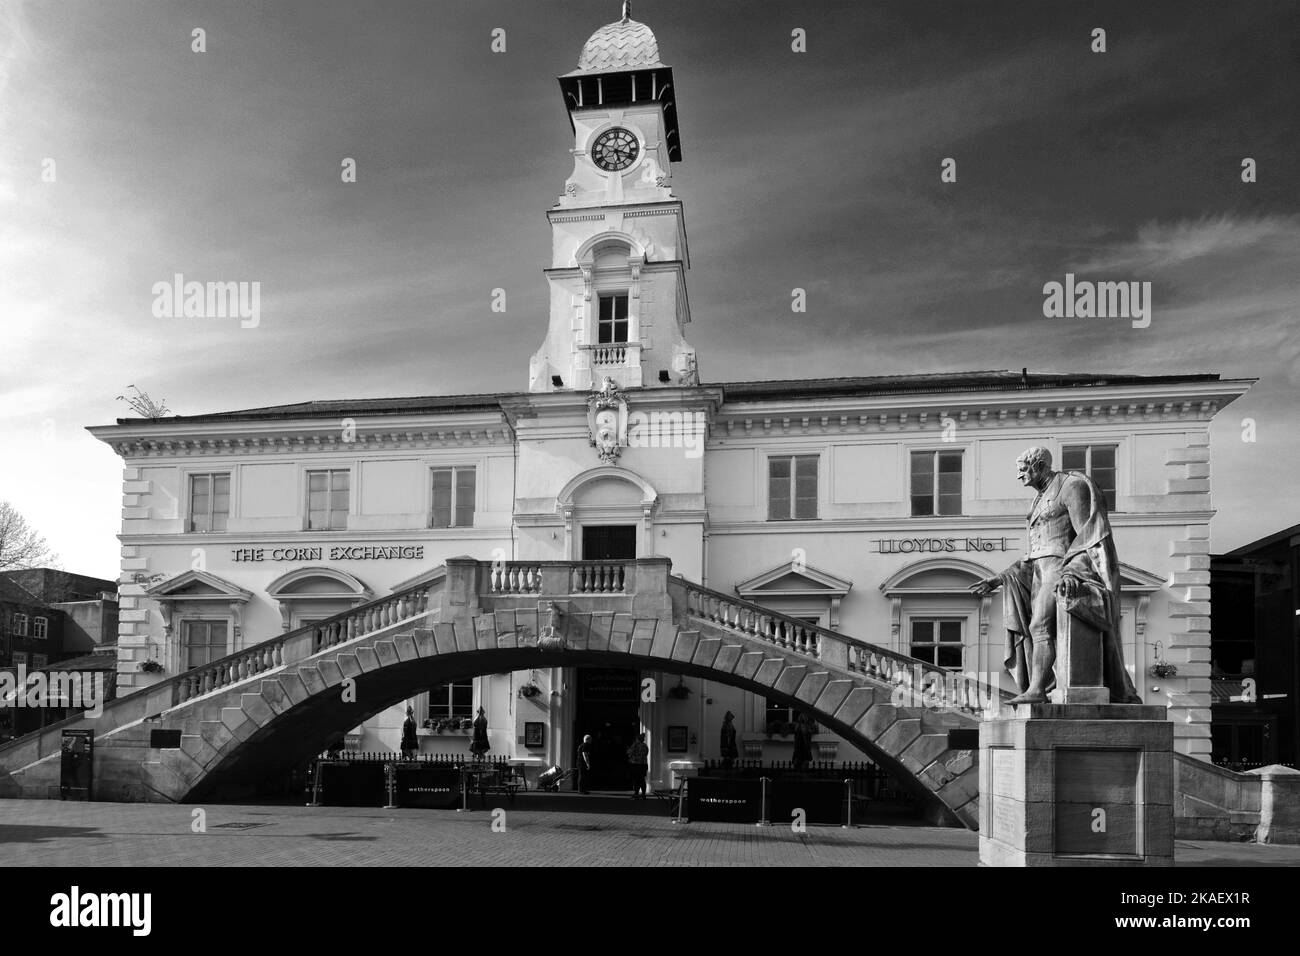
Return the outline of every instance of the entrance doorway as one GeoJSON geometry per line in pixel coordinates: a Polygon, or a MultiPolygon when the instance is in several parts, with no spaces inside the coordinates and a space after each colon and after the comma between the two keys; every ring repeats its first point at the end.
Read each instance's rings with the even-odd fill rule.
{"type": "Polygon", "coordinates": [[[633,559],[637,557],[636,525],[596,525],[582,527],[582,560],[604,560],[633,559]]]}
{"type": "Polygon", "coordinates": [[[610,668],[579,668],[577,672],[578,684],[574,726],[573,766],[577,766],[577,747],[584,735],[591,735],[593,744],[591,788],[603,790],[630,789],[627,759],[627,749],[641,731],[639,712],[640,672],[634,669],[610,668]]]}

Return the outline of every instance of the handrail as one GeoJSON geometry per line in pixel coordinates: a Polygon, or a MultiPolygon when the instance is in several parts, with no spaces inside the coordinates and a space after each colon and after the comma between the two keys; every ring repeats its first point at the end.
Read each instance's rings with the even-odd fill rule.
{"type": "Polygon", "coordinates": [[[929,702],[937,698],[943,705],[973,712],[982,710],[986,701],[998,702],[1013,697],[1012,693],[975,678],[957,675],[931,664],[826,628],[808,623],[748,601],[699,585],[679,575],[672,575],[669,582],[684,591],[687,612],[724,627],[751,635],[781,648],[822,660],[824,641],[836,642],[846,647],[848,671],[891,683],[902,683],[918,673],[940,677],[940,691],[924,691],[914,681],[912,694],[929,702]],[[953,677],[960,677],[960,686],[950,686],[953,677]]]}
{"type": "MultiPolygon", "coordinates": [[[[114,698],[104,705],[104,715],[123,707],[139,712],[132,720],[145,715],[142,708],[146,699],[157,700],[160,692],[170,689],[170,707],[176,706],[201,695],[282,665],[305,659],[333,645],[429,613],[432,593],[443,586],[445,578],[436,578],[376,599],[312,624],[289,631],[201,666],[114,698]]],[[[82,711],[0,745],[0,752],[8,751],[40,738],[81,724],[88,719],[82,711]]]]}
{"type": "Polygon", "coordinates": [[[173,706],[271,669],[307,658],[327,648],[427,613],[432,592],[439,585],[435,582],[425,582],[366,603],[314,623],[292,630],[171,678],[173,706]]]}

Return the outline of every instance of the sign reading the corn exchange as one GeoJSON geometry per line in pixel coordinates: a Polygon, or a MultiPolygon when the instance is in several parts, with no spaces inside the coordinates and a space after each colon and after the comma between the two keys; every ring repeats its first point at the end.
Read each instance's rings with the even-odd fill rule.
{"type": "Polygon", "coordinates": [[[420,560],[424,557],[424,545],[404,546],[332,546],[327,549],[322,547],[244,548],[232,549],[232,560],[236,562],[289,561],[320,561],[327,552],[329,561],[356,560],[380,560],[397,559],[420,560]]]}
{"type": "Polygon", "coordinates": [[[1014,543],[1016,539],[1004,537],[946,537],[935,538],[876,539],[872,542],[875,546],[875,550],[882,554],[905,553],[978,552],[1007,551],[1009,543],[1014,543]]]}

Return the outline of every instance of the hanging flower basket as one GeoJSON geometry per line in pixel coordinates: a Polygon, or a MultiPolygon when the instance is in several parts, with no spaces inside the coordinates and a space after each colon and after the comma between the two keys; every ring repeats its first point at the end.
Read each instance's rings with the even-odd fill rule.
{"type": "Polygon", "coordinates": [[[150,659],[142,663],[140,667],[140,672],[151,673],[162,673],[164,669],[161,663],[156,660],[150,659]]]}
{"type": "Polygon", "coordinates": [[[680,700],[684,700],[688,699],[691,693],[691,689],[679,681],[677,685],[669,688],[667,692],[667,696],[672,699],[680,700]]]}
{"type": "Polygon", "coordinates": [[[538,696],[541,692],[539,687],[536,684],[530,683],[520,687],[518,693],[519,697],[524,698],[532,698],[538,696]]]}
{"type": "Polygon", "coordinates": [[[1155,678],[1169,678],[1177,675],[1177,669],[1175,665],[1166,661],[1162,661],[1151,665],[1149,668],[1149,675],[1155,678]]]}

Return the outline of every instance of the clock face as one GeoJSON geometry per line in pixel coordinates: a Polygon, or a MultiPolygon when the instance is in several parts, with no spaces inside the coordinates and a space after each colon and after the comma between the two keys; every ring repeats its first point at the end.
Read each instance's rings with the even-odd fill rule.
{"type": "Polygon", "coordinates": [[[639,154],[639,145],[635,136],[627,129],[616,127],[605,131],[596,140],[592,148],[592,158],[596,165],[605,171],[620,171],[631,165],[639,154]]]}

